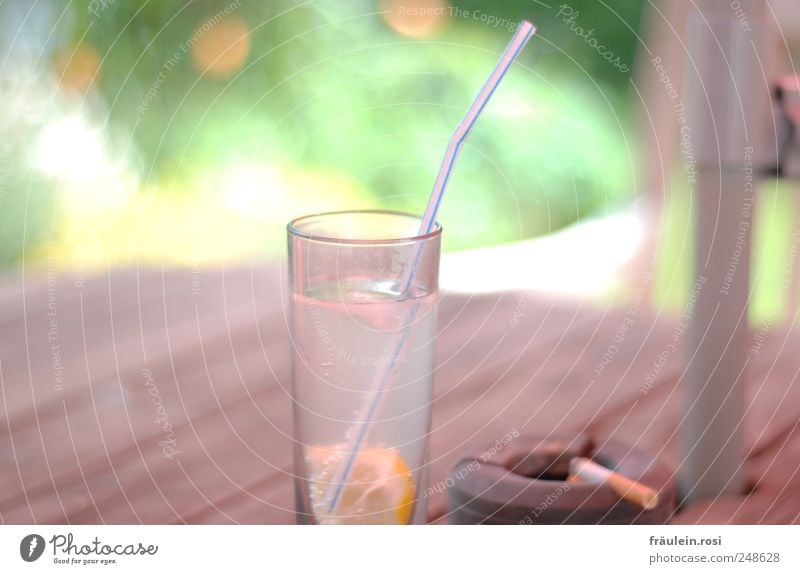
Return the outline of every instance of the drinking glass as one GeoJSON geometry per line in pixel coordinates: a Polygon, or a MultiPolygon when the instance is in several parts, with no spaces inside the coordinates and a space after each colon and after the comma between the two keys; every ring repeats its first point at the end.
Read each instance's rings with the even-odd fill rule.
{"type": "Polygon", "coordinates": [[[297,516],[300,523],[327,524],[403,524],[424,522],[427,450],[430,429],[441,229],[438,223],[430,234],[418,235],[420,217],[391,211],[350,211],[312,215],[296,219],[288,224],[291,340],[295,479],[297,516]]]}

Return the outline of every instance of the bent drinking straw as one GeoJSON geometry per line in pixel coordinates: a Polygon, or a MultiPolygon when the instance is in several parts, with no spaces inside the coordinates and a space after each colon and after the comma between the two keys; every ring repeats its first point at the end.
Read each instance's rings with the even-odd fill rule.
{"type": "MultiPolygon", "coordinates": [[[[434,227],[437,213],[456,161],[460,153],[462,146],[472,129],[477,119],[513,62],[535,32],[535,26],[527,21],[522,21],[515,34],[486,82],[452,135],[442,162],[418,232],[419,236],[429,234],[434,227]]],[[[354,424],[347,432],[347,445],[343,452],[347,457],[346,462],[338,467],[329,486],[325,500],[330,500],[328,512],[333,513],[339,500],[347,478],[357,457],[373,418],[381,401],[384,391],[392,377],[394,367],[407,340],[410,327],[416,316],[420,303],[416,302],[410,309],[404,320],[402,333],[387,365],[376,379],[369,397],[354,424]]],[[[411,287],[415,270],[422,250],[422,243],[417,248],[411,265],[405,264],[401,282],[406,293],[411,287]]]]}

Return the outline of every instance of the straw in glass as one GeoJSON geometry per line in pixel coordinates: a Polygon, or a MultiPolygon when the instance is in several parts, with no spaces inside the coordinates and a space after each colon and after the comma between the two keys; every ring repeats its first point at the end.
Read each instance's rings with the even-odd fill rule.
{"type": "MultiPolygon", "coordinates": [[[[523,20],[488,79],[452,135],[442,162],[417,235],[425,235],[431,232],[435,224],[436,216],[449,181],[450,176],[463,144],[498,85],[518,55],[536,31],[535,25],[523,20]]],[[[404,328],[392,354],[393,360],[389,361],[382,373],[376,379],[371,390],[372,398],[366,402],[356,422],[348,431],[348,444],[343,452],[348,455],[346,463],[339,466],[329,486],[325,500],[330,499],[328,512],[333,513],[340,498],[344,485],[365,438],[370,424],[380,404],[383,393],[392,377],[397,360],[407,340],[413,322],[421,304],[417,301],[408,311],[403,323],[404,328]]],[[[411,264],[404,266],[402,283],[406,294],[410,290],[422,248],[421,244],[416,247],[416,253],[411,264]]]]}

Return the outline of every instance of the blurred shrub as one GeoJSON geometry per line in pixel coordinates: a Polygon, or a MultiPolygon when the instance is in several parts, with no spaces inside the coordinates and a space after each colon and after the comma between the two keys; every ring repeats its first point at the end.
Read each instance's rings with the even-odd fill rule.
{"type": "MultiPolygon", "coordinates": [[[[442,213],[449,248],[462,248],[536,236],[631,198],[632,154],[626,141],[628,77],[593,51],[558,14],[559,9],[521,0],[498,2],[423,0],[323,2],[204,0],[183,4],[97,0],[88,4],[51,2],[48,22],[37,33],[51,38],[36,70],[60,81],[60,93],[81,102],[75,109],[103,132],[110,149],[105,161],[122,161],[135,176],[141,194],[175,197],[176,214],[191,200],[216,210],[218,196],[231,193],[231,171],[253,165],[254,187],[282,208],[272,210],[273,220],[252,219],[275,232],[261,234],[272,242],[282,231],[286,216],[309,209],[308,186],[292,187],[298,173],[327,174],[337,183],[315,189],[321,209],[331,204],[325,194],[337,194],[341,204],[422,211],[448,138],[507,42],[511,26],[522,17],[535,20],[540,31],[499,90],[463,152],[442,213]],[[447,16],[427,19],[399,18],[401,9],[439,6],[447,16]],[[455,9],[494,15],[497,25],[458,13],[455,9]],[[275,170],[286,185],[272,185],[275,170]]],[[[569,5],[621,59],[632,64],[641,2],[622,1],[609,8],[593,0],[579,0],[569,5]]],[[[32,171],[22,162],[10,182],[31,182],[32,171]]],[[[102,220],[133,221],[123,209],[102,220]]],[[[38,200],[26,210],[46,215],[46,203],[38,200]]],[[[108,232],[136,234],[122,224],[108,232]]],[[[166,253],[178,248],[165,239],[160,248],[166,253]]],[[[9,243],[8,254],[20,253],[21,243],[9,243]]],[[[168,201],[158,200],[159,212],[169,213],[168,201]]],[[[88,219],[66,229],[93,227],[88,219]]],[[[31,219],[24,238],[36,236],[31,219]]],[[[154,201],[133,198],[139,208],[154,201]]],[[[240,252],[241,243],[232,240],[232,252],[240,252]]],[[[6,236],[23,239],[9,226],[6,236]]],[[[78,235],[63,241],[75,246],[78,235]]]]}

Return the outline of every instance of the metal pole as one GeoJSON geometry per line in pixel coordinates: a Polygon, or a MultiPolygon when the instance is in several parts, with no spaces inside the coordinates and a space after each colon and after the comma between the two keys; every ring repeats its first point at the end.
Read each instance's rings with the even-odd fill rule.
{"type": "Polygon", "coordinates": [[[750,242],[754,211],[755,178],[762,168],[775,162],[775,146],[768,133],[772,120],[766,27],[762,1],[730,2],[726,0],[708,0],[699,3],[700,13],[690,24],[687,60],[686,122],[681,129],[681,151],[683,162],[692,161],[696,171],[693,199],[696,233],[693,289],[687,307],[687,365],[682,383],[683,411],[680,430],[682,454],[679,471],[681,494],[684,503],[743,491],[745,377],[750,358],[747,320],[750,242]]]}

